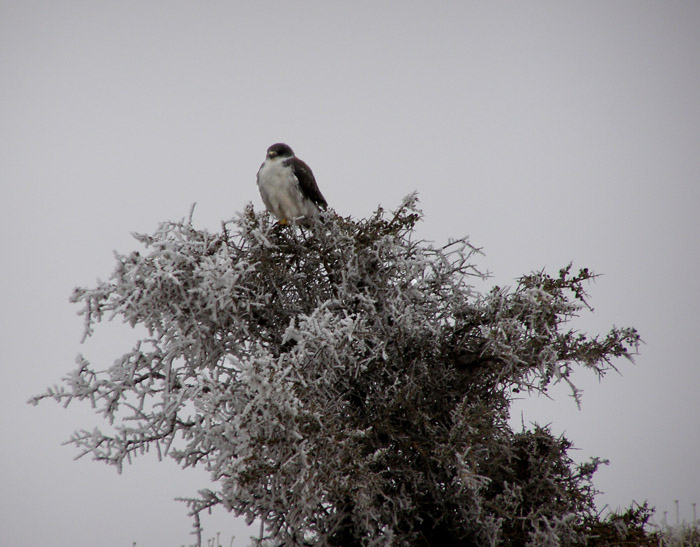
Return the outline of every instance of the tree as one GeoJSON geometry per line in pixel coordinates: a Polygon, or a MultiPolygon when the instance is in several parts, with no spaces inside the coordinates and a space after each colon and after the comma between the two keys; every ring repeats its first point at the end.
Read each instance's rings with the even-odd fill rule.
{"type": "Polygon", "coordinates": [[[277,225],[251,207],[216,233],[195,229],[191,220],[164,224],[152,235],[136,235],[148,252],[117,256],[117,267],[109,280],[92,289],[76,288],[71,301],[82,304],[86,337],[102,319],[118,317],[134,327],[145,327],[144,336],[106,371],[98,372],[80,355],[77,370],[34,400],[89,400],[109,422],[110,430],[77,431],[70,440],[85,455],[118,466],[151,448],[184,466],[205,466],[214,486],[188,502],[194,515],[217,504],[263,524],[272,545],[461,545],[592,544],[602,525],[594,508],[591,478],[602,460],[576,465],[569,457],[570,442],[541,427],[515,432],[507,425],[509,406],[516,392],[546,392],[552,383],[567,382],[578,402],[580,396],[570,377],[577,366],[604,375],[616,357],[630,358],[640,339],[633,328],[613,328],[604,336],[589,336],[567,328],[567,322],[588,306],[584,286],[595,274],[567,266],[553,277],[542,271],[523,276],[512,289],[496,287],[482,294],[475,286],[487,280],[472,262],[477,251],[463,238],[438,247],[413,238],[420,216],[415,195],[410,195],[393,214],[379,208],[372,217],[360,221],[325,213],[321,221],[307,228],[277,225]]]}

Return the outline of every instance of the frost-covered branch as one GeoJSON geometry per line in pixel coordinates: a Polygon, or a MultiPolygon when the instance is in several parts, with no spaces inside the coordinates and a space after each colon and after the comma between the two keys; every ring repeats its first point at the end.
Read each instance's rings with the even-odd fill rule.
{"type": "Polygon", "coordinates": [[[546,431],[513,433],[506,424],[512,390],[546,391],[551,381],[568,381],[577,396],[570,374],[579,365],[603,374],[617,357],[629,357],[639,339],[635,330],[615,328],[601,338],[566,330],[567,321],[587,307],[583,286],[594,274],[563,268],[555,278],[541,272],[522,277],[513,291],[498,288],[481,295],[473,285],[485,279],[473,262],[478,251],[464,237],[437,247],[413,237],[420,214],[413,194],[393,213],[380,209],[368,219],[356,220],[327,213],[312,227],[279,226],[250,207],[216,234],[194,228],[191,221],[163,223],[153,235],[135,235],[144,250],[116,256],[117,266],[108,281],[74,291],[72,301],[80,305],[88,337],[103,319],[119,319],[146,334],[104,372],[97,372],[82,355],[74,372],[32,402],[49,397],[65,404],[87,399],[112,429],[77,432],[70,440],[83,454],[121,467],[133,457],[152,450],[162,457],[169,455],[183,466],[202,466],[210,472],[214,486],[188,502],[194,514],[219,504],[249,519],[264,521],[267,536],[285,544],[374,545],[423,543],[443,546],[447,540],[487,545],[513,533],[524,539],[560,533],[582,538],[583,514],[591,511],[593,491],[587,486],[598,462],[578,471],[566,457],[567,441],[555,439],[546,431]],[[531,482],[515,471],[528,468],[531,482]]]}

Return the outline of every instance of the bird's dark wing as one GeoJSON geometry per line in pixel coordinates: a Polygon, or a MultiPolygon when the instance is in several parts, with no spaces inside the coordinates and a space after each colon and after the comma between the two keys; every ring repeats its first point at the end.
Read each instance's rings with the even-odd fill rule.
{"type": "Polygon", "coordinates": [[[319,189],[314,176],[309,166],[304,162],[296,157],[292,157],[284,162],[285,165],[290,166],[299,183],[300,189],[304,197],[309,199],[319,207],[326,209],[327,203],[319,189]]]}

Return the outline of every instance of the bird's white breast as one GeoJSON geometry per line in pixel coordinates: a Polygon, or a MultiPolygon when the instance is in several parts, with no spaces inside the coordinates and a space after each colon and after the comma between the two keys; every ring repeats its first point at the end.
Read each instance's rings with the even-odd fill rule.
{"type": "Polygon", "coordinates": [[[314,216],[318,211],[317,207],[310,201],[304,198],[299,188],[298,182],[291,169],[283,165],[283,160],[268,160],[263,163],[258,173],[257,181],[263,202],[268,210],[281,220],[292,220],[314,216]]]}

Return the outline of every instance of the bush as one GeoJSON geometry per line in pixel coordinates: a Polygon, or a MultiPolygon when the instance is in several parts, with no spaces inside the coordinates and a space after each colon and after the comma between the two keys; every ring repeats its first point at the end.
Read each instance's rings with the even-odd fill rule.
{"type": "Polygon", "coordinates": [[[362,221],[328,214],[309,228],[276,225],[250,207],[218,233],[195,229],[190,221],[163,224],[152,236],[136,235],[148,252],[118,256],[112,278],[92,289],[77,288],[71,300],[82,305],[87,337],[102,319],[116,317],[148,333],[105,372],[98,372],[80,355],[77,369],[60,385],[33,399],[89,400],[111,425],[111,430],[78,431],[70,440],[85,454],[117,466],[151,448],[184,466],[203,466],[210,471],[214,489],[201,490],[199,498],[187,500],[194,514],[217,504],[265,525],[266,538],[276,545],[575,545],[598,540],[613,530],[643,530],[643,514],[604,523],[595,511],[591,479],[601,459],[577,465],[567,456],[572,443],[542,427],[515,432],[506,423],[514,392],[545,392],[553,382],[567,382],[578,402],[579,396],[570,374],[578,366],[602,375],[613,367],[614,357],[630,358],[640,339],[634,328],[613,328],[604,336],[590,336],[566,328],[568,320],[587,308],[584,286],[595,274],[567,266],[553,276],[541,271],[521,277],[514,289],[496,287],[483,294],[474,287],[486,280],[473,263],[477,251],[463,238],[439,247],[414,239],[414,229],[421,216],[411,195],[391,214],[381,209],[362,221]]]}

